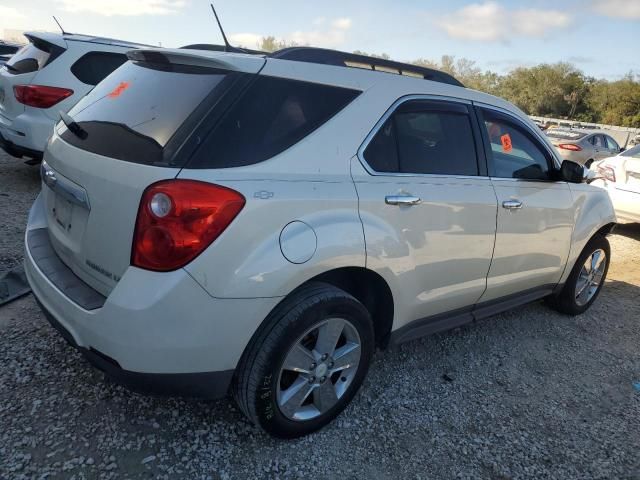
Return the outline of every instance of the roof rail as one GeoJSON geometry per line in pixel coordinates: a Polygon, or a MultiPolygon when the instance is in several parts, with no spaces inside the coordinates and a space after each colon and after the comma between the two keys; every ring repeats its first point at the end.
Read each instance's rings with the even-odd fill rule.
{"type": "Polygon", "coordinates": [[[383,59],[362,55],[321,48],[309,47],[291,47],[274,52],[270,56],[274,58],[329,65],[359,68],[420,78],[462,87],[465,86],[451,75],[447,73],[434,69],[383,59]]]}
{"type": "MultiPolygon", "coordinates": [[[[209,51],[219,51],[223,52],[226,51],[226,47],[224,45],[212,44],[189,44],[178,48],[183,49],[204,50],[209,51]]],[[[267,52],[240,47],[236,47],[244,53],[253,54],[266,55],[267,52]]]]}

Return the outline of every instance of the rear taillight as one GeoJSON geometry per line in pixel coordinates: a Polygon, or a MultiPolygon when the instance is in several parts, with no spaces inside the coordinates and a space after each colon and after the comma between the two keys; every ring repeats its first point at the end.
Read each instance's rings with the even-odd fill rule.
{"type": "Polygon", "coordinates": [[[187,264],[202,252],[224,231],[245,205],[245,198],[239,193],[228,188],[199,181],[177,179],[158,182],[148,187],[143,194],[138,212],[133,242],[131,264],[148,270],[163,271],[175,270],[187,264]]]}
{"type": "Polygon", "coordinates": [[[559,143],[558,148],[573,151],[581,151],[582,149],[579,145],[573,144],[560,144],[559,143]]]}
{"type": "Polygon", "coordinates": [[[612,182],[616,183],[616,178],[615,171],[613,168],[606,166],[599,166],[598,169],[598,174],[601,176],[606,180],[612,182]]]}
{"type": "Polygon", "coordinates": [[[39,108],[50,108],[66,98],[74,94],[73,90],[69,89],[56,87],[35,85],[18,85],[14,87],[14,94],[17,101],[28,106],[39,108]]]}

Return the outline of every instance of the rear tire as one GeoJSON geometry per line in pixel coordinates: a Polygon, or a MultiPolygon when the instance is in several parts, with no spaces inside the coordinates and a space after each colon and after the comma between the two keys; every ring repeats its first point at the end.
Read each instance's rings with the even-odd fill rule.
{"type": "Polygon", "coordinates": [[[578,258],[560,294],[547,299],[549,305],[558,311],[570,315],[578,315],[587,310],[595,300],[599,294],[606,278],[610,262],[610,246],[608,240],[603,235],[595,235],[588,243],[578,258]]]}
{"type": "Polygon", "coordinates": [[[268,316],[260,330],[255,334],[238,365],[232,389],[234,397],[243,413],[254,423],[275,437],[292,438],[308,434],[325,426],[343,410],[352,399],[366,376],[374,349],[374,332],[370,314],[360,302],[347,293],[329,284],[311,283],[292,293],[268,316]]]}

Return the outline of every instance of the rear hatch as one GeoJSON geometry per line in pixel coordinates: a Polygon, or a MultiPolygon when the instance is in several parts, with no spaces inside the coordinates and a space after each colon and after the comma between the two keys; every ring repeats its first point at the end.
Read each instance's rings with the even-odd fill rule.
{"type": "Polygon", "coordinates": [[[212,52],[157,50],[138,50],[129,54],[130,60],[99,84],[68,113],[75,124],[58,124],[45,153],[43,193],[47,212],[49,234],[53,247],[64,262],[83,280],[105,296],[109,294],[130,264],[132,243],[139,203],[144,190],[155,181],[174,178],[201,140],[198,133],[211,121],[213,112],[223,107],[264,65],[265,59],[260,57],[212,52]]]}
{"type": "Polygon", "coordinates": [[[4,123],[10,125],[15,117],[24,112],[25,105],[17,101],[12,88],[17,85],[29,85],[40,71],[52,62],[66,50],[67,46],[66,42],[62,36],[58,35],[42,33],[28,33],[24,35],[28,38],[29,43],[16,52],[4,66],[0,68],[0,116],[5,118],[4,123]]]}

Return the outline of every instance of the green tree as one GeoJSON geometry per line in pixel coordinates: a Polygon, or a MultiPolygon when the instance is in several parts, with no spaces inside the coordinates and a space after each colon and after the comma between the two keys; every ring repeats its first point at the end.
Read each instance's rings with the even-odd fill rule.
{"type": "Polygon", "coordinates": [[[259,50],[266,52],[272,52],[286,48],[291,47],[298,46],[297,42],[289,42],[285,40],[277,38],[273,36],[267,36],[261,38],[257,45],[259,50]]]}

